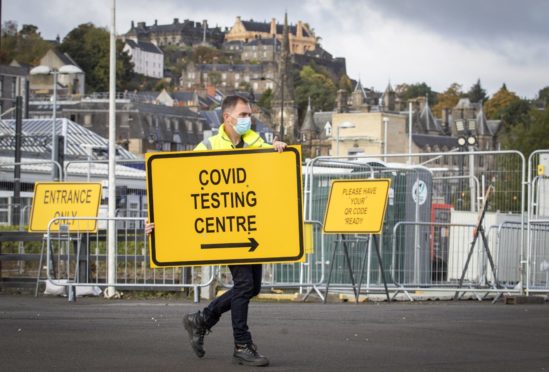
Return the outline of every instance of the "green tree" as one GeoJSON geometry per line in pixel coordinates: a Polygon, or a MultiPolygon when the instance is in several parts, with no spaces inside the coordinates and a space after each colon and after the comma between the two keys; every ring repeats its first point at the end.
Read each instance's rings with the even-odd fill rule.
{"type": "Polygon", "coordinates": [[[485,89],[482,88],[480,79],[478,79],[476,83],[472,86],[471,87],[467,93],[467,96],[471,102],[475,102],[484,103],[488,98],[485,89]]]}
{"type": "Polygon", "coordinates": [[[272,103],[273,93],[272,89],[268,88],[263,93],[257,103],[263,110],[269,112],[271,111],[272,103]]]}
{"type": "Polygon", "coordinates": [[[547,107],[543,110],[539,110],[534,108],[529,109],[529,123],[518,123],[511,127],[508,127],[502,138],[502,144],[507,149],[514,149],[519,151],[524,154],[526,158],[534,151],[540,149],[545,149],[549,148],[549,136],[546,135],[549,133],[549,110],[547,107]]]}
{"type": "Polygon", "coordinates": [[[213,71],[208,73],[208,82],[212,84],[217,86],[217,85],[221,84],[222,80],[222,78],[221,73],[220,73],[216,71],[213,71]]]}
{"type": "Polygon", "coordinates": [[[342,74],[339,80],[338,85],[338,89],[342,89],[348,92],[349,94],[352,90],[353,86],[351,79],[345,74],[342,74]]]}
{"type": "Polygon", "coordinates": [[[400,98],[405,101],[419,97],[428,97],[428,101],[431,106],[435,105],[437,100],[437,93],[433,92],[431,87],[424,82],[420,83],[410,84],[401,84],[396,86],[395,90],[400,98]]]}
{"type": "Polygon", "coordinates": [[[2,47],[0,53],[0,63],[9,63],[14,59],[21,63],[37,65],[41,57],[51,48],[51,44],[42,38],[36,26],[28,24],[23,25],[20,31],[17,31],[17,24],[12,21],[6,21],[2,30],[2,47]]]}
{"type": "Polygon", "coordinates": [[[304,66],[301,70],[295,86],[295,99],[298,107],[299,117],[302,118],[307,106],[309,96],[311,99],[311,103],[315,110],[330,110],[334,109],[337,87],[328,75],[316,71],[310,66],[304,66]]]}
{"type": "Polygon", "coordinates": [[[542,89],[538,91],[538,100],[543,103],[546,108],[549,106],[549,86],[548,86],[542,89]]]}
{"type": "Polygon", "coordinates": [[[484,111],[488,119],[501,119],[505,111],[512,103],[521,100],[515,93],[508,90],[505,84],[503,84],[499,91],[494,94],[493,97],[486,101],[484,107],[484,111]]]}
{"type": "Polygon", "coordinates": [[[436,117],[440,117],[443,109],[450,109],[456,106],[459,100],[459,99],[463,97],[462,86],[457,83],[453,83],[445,92],[437,94],[437,103],[433,106],[432,111],[436,117]]]}
{"type": "MultiPolygon", "coordinates": [[[[86,91],[107,91],[109,86],[109,73],[110,33],[106,29],[97,27],[90,23],[80,25],[71,31],[63,40],[60,46],[60,51],[67,53],[83,70],[86,74],[86,91]]],[[[128,54],[123,51],[123,42],[117,39],[116,48],[116,80],[116,90],[125,90],[133,74],[133,65],[128,54]]]]}

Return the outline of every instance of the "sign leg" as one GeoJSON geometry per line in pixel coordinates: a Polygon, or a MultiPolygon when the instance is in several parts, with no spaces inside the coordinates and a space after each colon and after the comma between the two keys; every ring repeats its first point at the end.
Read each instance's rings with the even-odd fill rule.
{"type": "Polygon", "coordinates": [[[374,240],[374,243],[378,260],[379,265],[379,269],[381,274],[388,302],[391,302],[386,279],[383,265],[379,247],[379,241],[378,236],[374,235],[372,235],[374,240]]]}
{"type": "Polygon", "coordinates": [[[330,262],[329,274],[328,275],[326,286],[325,294],[324,298],[323,303],[327,302],[328,295],[332,272],[336,255],[336,253],[339,243],[339,237],[335,242],[334,250],[333,253],[332,258],[330,262]]]}
{"type": "Polygon", "coordinates": [[[351,262],[348,252],[347,245],[345,241],[344,239],[343,241],[343,235],[341,235],[343,244],[345,257],[347,262],[349,272],[351,280],[356,302],[358,303],[358,297],[357,290],[354,278],[351,262]]]}

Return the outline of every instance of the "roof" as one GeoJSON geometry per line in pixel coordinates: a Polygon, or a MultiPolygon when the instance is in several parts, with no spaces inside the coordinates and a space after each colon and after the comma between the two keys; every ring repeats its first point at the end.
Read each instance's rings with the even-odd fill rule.
{"type": "Polygon", "coordinates": [[[197,68],[204,72],[211,71],[224,71],[245,72],[262,72],[265,67],[261,64],[197,64],[197,68]]]}
{"type": "Polygon", "coordinates": [[[1,64],[3,65],[0,65],[0,74],[3,75],[9,75],[25,77],[28,75],[28,69],[24,67],[5,65],[1,64]]]}
{"type": "MultiPolygon", "coordinates": [[[[98,148],[108,148],[109,141],[94,132],[76,123],[64,118],[57,118],[55,127],[57,135],[65,135],[65,157],[68,159],[88,159],[87,145],[98,148]]],[[[44,157],[45,154],[49,159],[51,152],[51,139],[53,119],[24,119],[22,128],[23,142],[22,151],[27,154],[32,154],[44,157]]],[[[2,120],[0,127],[0,151],[6,152],[9,151],[13,152],[15,148],[15,144],[13,140],[15,128],[15,120],[2,120]]],[[[117,147],[117,158],[126,160],[139,159],[135,155],[120,147],[117,147]]]]}
{"type": "Polygon", "coordinates": [[[73,65],[79,67],[80,67],[67,53],[63,53],[56,48],[51,48],[53,49],[50,49],[59,59],[64,65],[73,65]]]}
{"type": "MultiPolygon", "coordinates": [[[[91,163],[87,162],[69,164],[65,177],[69,180],[79,177],[86,179],[89,173],[91,181],[103,180],[108,177],[108,170],[109,166],[107,161],[96,162],[91,163]]],[[[37,181],[51,179],[51,162],[47,161],[42,161],[30,158],[23,158],[21,168],[21,181],[31,183],[37,181]]],[[[145,180],[145,171],[129,165],[138,165],[137,161],[125,165],[117,163],[115,169],[115,174],[117,178],[117,186],[120,182],[122,178],[127,181],[121,183],[128,186],[143,188],[145,180]],[[126,180],[135,180],[129,182],[126,180]]],[[[0,181],[8,180],[13,181],[13,165],[3,165],[0,169],[0,181]]],[[[13,164],[13,157],[5,156],[0,156],[0,164],[13,164]]]]}
{"type": "MultiPolygon", "coordinates": [[[[252,31],[266,33],[270,33],[271,29],[271,22],[258,22],[251,20],[249,21],[241,21],[247,31],[252,31]]],[[[293,25],[288,25],[288,32],[294,35],[298,34],[297,33],[297,26],[293,25]]],[[[276,34],[283,34],[283,25],[276,23],[276,34]]],[[[303,37],[309,37],[311,36],[307,31],[306,27],[303,27],[303,37]]]]}
{"type": "Polygon", "coordinates": [[[243,45],[244,47],[251,46],[257,46],[262,45],[273,46],[274,43],[276,46],[280,46],[280,41],[276,39],[266,38],[257,38],[259,39],[254,39],[248,42],[243,45]]]}
{"type": "Polygon", "coordinates": [[[442,134],[444,131],[441,124],[441,121],[435,118],[427,102],[423,109],[420,113],[419,119],[420,123],[424,129],[429,132],[430,131],[436,131],[442,134]]]}
{"type": "Polygon", "coordinates": [[[141,41],[136,41],[131,39],[127,39],[126,42],[130,48],[135,49],[137,48],[149,53],[159,54],[163,54],[162,50],[154,44],[152,43],[141,41]]]}
{"type": "Polygon", "coordinates": [[[170,94],[173,99],[180,101],[184,101],[186,102],[190,101],[194,101],[195,97],[195,93],[193,92],[175,92],[170,94]]]}
{"type": "Polygon", "coordinates": [[[456,137],[441,135],[417,134],[412,134],[412,140],[418,147],[423,148],[428,145],[431,146],[446,147],[450,149],[458,146],[457,139],[456,137]]]}

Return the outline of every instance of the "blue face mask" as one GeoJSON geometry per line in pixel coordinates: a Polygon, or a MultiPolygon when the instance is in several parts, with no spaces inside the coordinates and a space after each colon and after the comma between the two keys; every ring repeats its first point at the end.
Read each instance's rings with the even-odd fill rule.
{"type": "Polygon", "coordinates": [[[243,117],[245,118],[237,117],[237,122],[234,128],[236,132],[240,135],[244,135],[245,133],[251,129],[251,117],[243,117]]]}

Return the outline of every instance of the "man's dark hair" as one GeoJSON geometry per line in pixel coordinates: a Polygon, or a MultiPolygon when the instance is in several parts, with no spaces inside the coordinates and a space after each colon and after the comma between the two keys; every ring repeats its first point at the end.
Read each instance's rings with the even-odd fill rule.
{"type": "Polygon", "coordinates": [[[223,100],[221,108],[222,108],[222,113],[224,113],[229,110],[232,110],[237,105],[239,101],[244,103],[245,104],[249,104],[249,100],[244,97],[236,95],[229,95],[223,100]]]}

